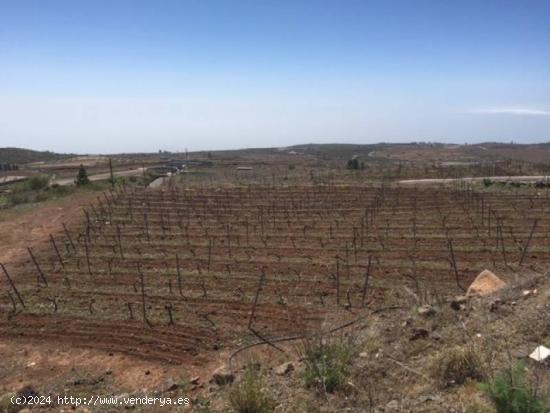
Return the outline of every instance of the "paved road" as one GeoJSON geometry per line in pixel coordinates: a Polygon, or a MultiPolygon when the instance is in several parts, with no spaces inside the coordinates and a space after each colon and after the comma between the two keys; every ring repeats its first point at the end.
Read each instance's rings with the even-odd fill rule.
{"type": "Polygon", "coordinates": [[[397,181],[398,183],[403,184],[424,184],[445,183],[449,183],[457,181],[476,182],[481,182],[485,179],[489,179],[493,181],[503,182],[514,181],[520,181],[531,182],[544,180],[549,178],[549,176],[536,175],[538,176],[498,176],[476,177],[453,178],[435,179],[425,179],[403,180],[397,181]]]}
{"type": "MultiPolygon", "coordinates": [[[[137,176],[143,174],[143,168],[142,167],[130,170],[122,171],[118,171],[114,172],[114,177],[122,177],[137,176]]],[[[110,172],[92,175],[88,175],[90,181],[94,181],[105,180],[110,179],[110,172]]],[[[61,185],[70,185],[74,184],[74,178],[64,178],[60,179],[57,179],[52,182],[61,185]]]]}

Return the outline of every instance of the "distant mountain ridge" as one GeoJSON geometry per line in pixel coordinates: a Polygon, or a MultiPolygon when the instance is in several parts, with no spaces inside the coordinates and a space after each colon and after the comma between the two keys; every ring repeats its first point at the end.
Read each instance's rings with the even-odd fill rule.
{"type": "Polygon", "coordinates": [[[61,154],[49,151],[40,151],[18,148],[6,147],[8,148],[0,148],[0,163],[19,164],[23,164],[35,162],[59,160],[75,156],[75,154],[61,154]]]}

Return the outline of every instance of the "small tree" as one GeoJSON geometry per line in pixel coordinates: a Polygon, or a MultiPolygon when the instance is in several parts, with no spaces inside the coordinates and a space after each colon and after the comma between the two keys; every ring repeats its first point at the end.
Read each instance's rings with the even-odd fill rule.
{"type": "Polygon", "coordinates": [[[357,157],[355,157],[347,161],[347,168],[353,170],[358,170],[360,169],[360,165],[359,161],[357,157]]]}
{"type": "Polygon", "coordinates": [[[81,163],[75,182],[76,186],[80,186],[89,184],[89,179],[86,170],[82,164],[81,163]]]}

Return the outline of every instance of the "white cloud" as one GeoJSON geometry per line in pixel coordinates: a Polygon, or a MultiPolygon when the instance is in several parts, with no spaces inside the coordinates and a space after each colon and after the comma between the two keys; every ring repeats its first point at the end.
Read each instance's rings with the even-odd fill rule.
{"type": "Polygon", "coordinates": [[[474,113],[489,114],[519,115],[536,116],[550,116],[550,111],[533,108],[521,107],[495,107],[491,108],[483,108],[470,111],[474,113]]]}

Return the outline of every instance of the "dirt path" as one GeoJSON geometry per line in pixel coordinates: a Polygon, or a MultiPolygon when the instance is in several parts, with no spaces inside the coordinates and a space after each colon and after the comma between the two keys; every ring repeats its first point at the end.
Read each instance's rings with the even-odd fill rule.
{"type": "MultiPolygon", "coordinates": [[[[113,173],[115,177],[122,177],[137,176],[143,174],[143,168],[142,167],[130,170],[120,171],[116,171],[113,173]]],[[[91,181],[108,180],[110,177],[110,172],[98,174],[93,175],[89,175],[89,180],[91,181]]],[[[65,178],[61,179],[55,179],[54,183],[65,186],[66,185],[72,185],[74,182],[74,178],[65,178]]]]}
{"type": "Polygon", "coordinates": [[[396,182],[403,184],[422,184],[445,183],[449,183],[458,181],[473,182],[481,182],[485,179],[489,179],[493,181],[503,182],[514,181],[527,181],[531,182],[543,180],[548,178],[548,176],[536,175],[538,176],[498,176],[476,177],[452,178],[446,178],[438,179],[434,178],[426,179],[401,180],[396,182]]]}

